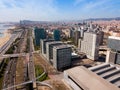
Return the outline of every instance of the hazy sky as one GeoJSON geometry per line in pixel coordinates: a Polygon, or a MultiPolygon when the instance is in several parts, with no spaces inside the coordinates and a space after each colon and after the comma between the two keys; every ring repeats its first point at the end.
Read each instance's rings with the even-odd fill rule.
{"type": "Polygon", "coordinates": [[[53,20],[51,21],[58,20],[73,20],[89,18],[98,17],[116,17],[120,16],[120,0],[0,0],[0,21],[17,21],[25,19],[26,20],[38,20],[36,21],[44,20],[48,20],[46,21],[53,20]]]}

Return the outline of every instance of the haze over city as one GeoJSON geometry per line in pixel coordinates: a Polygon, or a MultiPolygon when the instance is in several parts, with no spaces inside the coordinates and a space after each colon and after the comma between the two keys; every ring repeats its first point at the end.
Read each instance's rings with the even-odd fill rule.
{"type": "Polygon", "coordinates": [[[0,0],[0,21],[12,21],[27,20],[47,21],[67,20],[77,20],[91,18],[105,18],[118,17],[120,14],[120,1],[118,0],[0,0]]]}
{"type": "Polygon", "coordinates": [[[0,0],[0,90],[120,90],[120,0],[0,0]]]}

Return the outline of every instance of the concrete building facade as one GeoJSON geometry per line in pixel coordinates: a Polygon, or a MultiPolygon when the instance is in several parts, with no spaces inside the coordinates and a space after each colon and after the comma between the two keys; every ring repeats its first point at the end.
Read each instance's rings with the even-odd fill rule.
{"type": "Polygon", "coordinates": [[[77,46],[78,45],[78,41],[81,36],[80,30],[78,31],[77,29],[74,33],[74,42],[77,46]]]}
{"type": "Polygon", "coordinates": [[[70,46],[66,45],[60,45],[58,46],[54,46],[53,49],[53,66],[58,70],[60,70],[66,67],[70,67],[71,65],[71,51],[72,51],[70,46]]]}
{"type": "Polygon", "coordinates": [[[44,55],[46,55],[46,44],[47,42],[51,42],[55,40],[51,39],[41,39],[40,42],[41,53],[44,55]]]}
{"type": "Polygon", "coordinates": [[[64,71],[64,78],[67,84],[71,86],[73,89],[74,90],[120,90],[120,76],[119,78],[120,71],[120,67],[118,66],[113,65],[108,63],[103,63],[105,64],[101,64],[93,67],[87,68],[86,68],[82,66],[75,67],[64,71]]]}
{"type": "Polygon", "coordinates": [[[48,61],[52,61],[50,60],[53,59],[53,47],[58,45],[62,45],[64,43],[60,41],[53,41],[51,42],[47,42],[46,45],[46,57],[48,61]]]}
{"type": "Polygon", "coordinates": [[[80,51],[86,54],[88,58],[94,60],[98,59],[99,46],[98,39],[99,41],[98,36],[98,35],[94,33],[89,32],[85,32],[84,35],[83,40],[79,40],[80,51]]]}
{"type": "Polygon", "coordinates": [[[120,37],[109,36],[108,39],[108,46],[109,50],[107,52],[106,62],[108,62],[116,64],[120,64],[120,37]]]}

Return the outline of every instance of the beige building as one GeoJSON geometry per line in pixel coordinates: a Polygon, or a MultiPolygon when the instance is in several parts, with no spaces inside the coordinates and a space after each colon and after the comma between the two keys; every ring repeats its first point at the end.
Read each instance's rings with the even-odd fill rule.
{"type": "Polygon", "coordinates": [[[74,90],[120,90],[120,67],[118,66],[113,65],[108,63],[106,63],[96,66],[88,68],[86,68],[82,66],[75,67],[71,69],[64,71],[64,78],[68,85],[70,85],[73,89],[74,90]]]}

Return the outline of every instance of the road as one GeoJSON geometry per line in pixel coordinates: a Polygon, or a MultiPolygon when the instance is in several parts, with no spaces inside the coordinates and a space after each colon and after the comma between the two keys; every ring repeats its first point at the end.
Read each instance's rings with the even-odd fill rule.
{"type": "MultiPolygon", "coordinates": [[[[15,82],[17,78],[16,77],[16,69],[17,59],[15,58],[10,59],[5,73],[3,85],[3,89],[6,90],[16,90],[14,89],[18,86],[23,86],[27,84],[31,83],[33,84],[33,88],[36,88],[36,83],[38,83],[42,85],[45,85],[52,88],[51,85],[48,84],[43,82],[36,81],[37,79],[43,76],[46,72],[45,68],[44,66],[44,70],[43,74],[42,74],[38,77],[36,79],[35,72],[34,61],[33,56],[34,48],[32,35],[30,35],[29,38],[30,45],[29,48],[29,53],[21,53],[21,52],[20,49],[21,51],[20,47],[16,48],[14,52],[13,56],[19,56],[21,54],[23,55],[27,55],[26,56],[27,59],[25,60],[26,64],[25,64],[24,79],[24,83],[21,83],[16,85],[15,82]],[[28,70],[28,75],[29,79],[30,80],[26,81],[27,73],[28,70]],[[19,55],[18,52],[20,53],[19,55]]],[[[3,46],[3,49],[0,49],[2,53],[3,54],[6,49],[5,50],[3,46]]],[[[8,42],[9,45],[5,45],[8,47],[10,47],[8,46],[12,44],[11,42],[11,44],[8,42]]],[[[21,43],[22,43],[22,42],[20,39],[21,43]]],[[[9,56],[11,55],[6,55],[9,56]]],[[[13,41],[15,41],[14,39],[13,41]]],[[[19,43],[18,41],[17,43],[19,43]]],[[[4,54],[3,56],[5,56],[4,54]]],[[[12,55],[11,56],[12,58],[12,55]]]]}
{"type": "MultiPolygon", "coordinates": [[[[16,77],[15,79],[16,71],[17,59],[15,58],[10,58],[9,61],[6,71],[4,78],[3,84],[3,88],[6,88],[14,85],[15,83],[15,81],[16,77]]],[[[15,49],[14,52],[15,54],[17,51],[17,49],[15,49]]],[[[14,87],[13,89],[9,89],[11,90],[15,90],[14,87]]]]}
{"type": "MultiPolygon", "coordinates": [[[[9,62],[8,67],[7,65],[6,73],[4,75],[5,79],[4,77],[3,84],[3,88],[6,88],[10,86],[14,85],[15,81],[16,65],[17,61],[16,59],[11,59],[9,62]]],[[[15,89],[11,89],[9,90],[13,90],[15,89]]]]}
{"type": "MultiPolygon", "coordinates": [[[[15,54],[22,54],[22,57],[19,58],[17,62],[16,75],[16,80],[15,85],[21,83],[28,81],[28,68],[27,70],[28,66],[27,68],[28,60],[30,58],[27,58],[29,54],[30,53],[26,53],[26,49],[27,41],[28,30],[25,29],[23,34],[21,35],[19,43],[18,42],[17,53],[15,54]]],[[[22,90],[26,90],[26,85],[23,85],[21,86],[22,90]]],[[[21,88],[17,87],[18,90],[21,88]]]]}
{"type": "MultiPolygon", "coordinates": [[[[35,70],[33,57],[33,53],[32,53],[34,50],[33,39],[31,33],[29,37],[30,42],[30,46],[29,51],[30,49],[29,54],[29,61],[28,65],[29,79],[31,80],[35,80],[35,70]]],[[[29,30],[29,32],[30,32],[30,31],[29,30]]]]}
{"type": "Polygon", "coordinates": [[[21,37],[18,35],[21,35],[21,32],[19,32],[15,34],[12,34],[10,38],[0,49],[0,54],[5,54],[5,53],[10,47],[15,40],[19,37],[21,37]]]}
{"type": "MultiPolygon", "coordinates": [[[[11,46],[15,40],[19,37],[21,37],[21,36],[23,32],[22,30],[21,32],[17,32],[13,34],[11,34],[11,36],[9,40],[0,48],[0,55],[2,55],[6,53],[6,52],[11,46]]],[[[0,64],[1,62],[1,61],[4,59],[0,59],[0,64]]],[[[0,66],[0,68],[1,68],[1,67],[0,66]]]]}
{"type": "MultiPolygon", "coordinates": [[[[16,77],[16,72],[17,58],[9,58],[8,67],[7,65],[6,71],[4,75],[3,86],[3,88],[11,87],[11,86],[15,85],[16,77]]],[[[1,48],[3,49],[0,49],[1,50],[1,54],[3,55],[4,56],[8,57],[9,55],[4,55],[2,54],[6,54],[5,53],[10,47],[13,43],[19,36],[20,38],[23,32],[22,30],[21,32],[17,32],[16,35],[12,35],[12,36],[8,42],[1,48]]],[[[13,55],[12,55],[9,56],[14,56],[13,57],[17,55],[19,55],[15,53],[19,53],[18,52],[17,48],[15,48],[13,55]]],[[[11,90],[16,90],[14,88],[10,88],[12,89],[8,89],[11,90]]]]}

